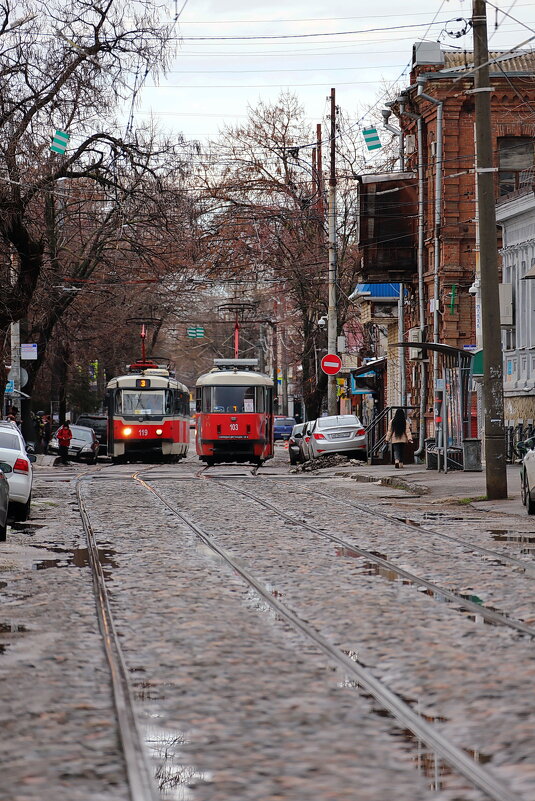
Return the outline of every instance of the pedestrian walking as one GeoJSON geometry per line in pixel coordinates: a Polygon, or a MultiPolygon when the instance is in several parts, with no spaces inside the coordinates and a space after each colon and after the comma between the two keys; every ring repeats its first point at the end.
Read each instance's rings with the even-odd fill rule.
{"type": "Polygon", "coordinates": [[[45,414],[42,419],[41,445],[43,454],[48,454],[48,449],[49,445],[52,435],[52,428],[51,423],[50,416],[45,414]]]}
{"type": "Polygon", "coordinates": [[[56,433],[56,436],[58,440],[58,448],[60,460],[60,464],[69,465],[68,454],[69,447],[72,437],[72,432],[70,428],[69,421],[64,421],[56,433]]]}
{"type": "Polygon", "coordinates": [[[406,417],[404,410],[402,408],[398,408],[389,424],[386,437],[386,441],[393,444],[393,451],[395,468],[404,468],[403,461],[405,446],[407,442],[412,443],[413,441],[409,422],[406,417]]]}

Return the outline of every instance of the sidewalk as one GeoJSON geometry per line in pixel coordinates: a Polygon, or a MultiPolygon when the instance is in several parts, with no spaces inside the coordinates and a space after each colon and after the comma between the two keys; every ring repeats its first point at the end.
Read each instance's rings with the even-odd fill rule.
{"type": "Polygon", "coordinates": [[[479,472],[450,471],[446,473],[426,469],[425,465],[407,465],[401,470],[396,470],[393,465],[369,465],[355,466],[333,468],[322,472],[338,476],[348,476],[357,481],[370,482],[380,481],[384,484],[406,490],[411,493],[429,498],[431,502],[457,502],[468,499],[474,508],[513,515],[528,516],[520,498],[520,465],[507,465],[508,498],[504,500],[484,501],[486,494],[486,478],[485,471],[479,472]]]}

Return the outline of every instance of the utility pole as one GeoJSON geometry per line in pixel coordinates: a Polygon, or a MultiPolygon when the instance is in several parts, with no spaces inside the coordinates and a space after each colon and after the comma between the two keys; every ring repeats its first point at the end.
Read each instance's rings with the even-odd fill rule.
{"type": "MultiPolygon", "coordinates": [[[[336,182],[335,159],[336,117],[335,89],[332,87],[330,98],[330,169],[328,203],[328,247],[329,261],[328,284],[328,323],[327,327],[328,339],[328,353],[333,354],[337,353],[337,262],[336,239],[336,182]]],[[[337,389],[336,376],[328,375],[328,415],[337,415],[337,389]]]]}
{"type": "Polygon", "coordinates": [[[491,112],[486,11],[485,0],[473,0],[472,17],[474,44],[474,81],[476,144],[476,164],[479,229],[483,355],[484,374],[483,391],[485,429],[484,434],[486,473],[486,487],[488,500],[507,498],[507,487],[503,398],[503,367],[501,341],[494,179],[494,169],[492,163],[491,112]]]}

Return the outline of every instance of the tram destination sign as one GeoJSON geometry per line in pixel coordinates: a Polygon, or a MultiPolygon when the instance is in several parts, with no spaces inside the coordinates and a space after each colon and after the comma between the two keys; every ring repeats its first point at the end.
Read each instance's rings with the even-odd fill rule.
{"type": "Polygon", "coordinates": [[[330,354],[328,353],[322,358],[321,363],[321,370],[328,375],[336,375],[340,370],[342,365],[342,361],[340,357],[336,354],[330,354]]]}

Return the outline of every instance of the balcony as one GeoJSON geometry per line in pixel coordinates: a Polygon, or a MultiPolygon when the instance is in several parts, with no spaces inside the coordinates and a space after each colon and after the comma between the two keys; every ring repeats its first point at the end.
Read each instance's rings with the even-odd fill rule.
{"type": "Polygon", "coordinates": [[[360,176],[360,239],[359,244],[362,251],[362,275],[364,280],[370,282],[409,282],[417,270],[416,255],[416,235],[417,197],[416,176],[412,173],[386,173],[360,176]]]}

